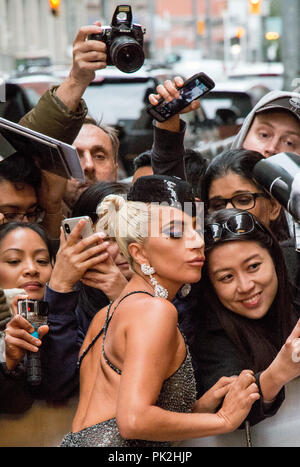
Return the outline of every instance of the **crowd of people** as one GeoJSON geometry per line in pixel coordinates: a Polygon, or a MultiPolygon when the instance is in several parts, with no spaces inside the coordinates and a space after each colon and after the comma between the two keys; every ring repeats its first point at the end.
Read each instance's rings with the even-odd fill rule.
{"type": "MultiPolygon", "coordinates": [[[[185,124],[178,113],[164,122],[153,121],[153,147],[136,158],[132,182],[120,180],[118,153],[119,142],[116,130],[92,120],[82,96],[97,70],[106,67],[105,42],[85,39],[101,30],[101,24],[81,27],[74,41],[73,64],[69,75],[62,83],[46,92],[35,107],[20,120],[21,125],[75,146],[85,177],[84,183],[74,179],[68,180],[39,168],[30,154],[18,152],[0,162],[0,323],[2,334],[2,351],[0,366],[0,445],[5,445],[3,431],[13,438],[14,447],[30,441],[34,445],[73,447],[104,446],[173,446],[180,441],[232,432],[247,425],[254,425],[278,413],[285,398],[285,385],[300,375],[298,352],[300,348],[299,254],[295,248],[291,217],[279,202],[257,183],[252,173],[256,163],[280,152],[291,152],[300,156],[300,110],[289,102],[300,95],[292,92],[271,92],[262,98],[245,120],[232,145],[210,160],[184,145],[185,124]],[[48,305],[47,323],[36,329],[18,310],[17,301],[26,298],[45,301],[48,305]],[[30,353],[40,355],[42,380],[38,386],[28,383],[26,362],[30,353]],[[63,218],[90,216],[94,234],[83,237],[86,220],[81,219],[67,238],[61,226],[63,218]],[[42,442],[34,431],[37,423],[44,437],[42,442]],[[9,300],[9,291],[14,289],[16,298],[9,300]]],[[[178,77],[157,86],[157,94],[150,94],[149,102],[155,106],[162,97],[168,102],[176,98],[184,80],[178,77]]],[[[202,103],[194,101],[180,113],[196,110],[202,103]]]]}

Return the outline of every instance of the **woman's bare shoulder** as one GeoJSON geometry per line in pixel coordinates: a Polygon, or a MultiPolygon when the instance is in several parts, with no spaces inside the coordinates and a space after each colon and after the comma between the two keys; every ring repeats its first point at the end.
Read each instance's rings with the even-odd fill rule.
{"type": "Polygon", "coordinates": [[[168,300],[158,297],[151,297],[144,294],[139,294],[134,299],[128,300],[127,305],[124,300],[123,309],[126,313],[127,318],[130,323],[134,322],[136,327],[148,326],[160,324],[160,326],[176,326],[178,321],[178,313],[174,305],[168,300]]]}
{"type": "Polygon", "coordinates": [[[104,325],[107,312],[109,305],[99,310],[94,316],[90,324],[88,332],[89,331],[90,333],[94,333],[95,330],[98,330],[104,326],[102,325],[104,325]]]}

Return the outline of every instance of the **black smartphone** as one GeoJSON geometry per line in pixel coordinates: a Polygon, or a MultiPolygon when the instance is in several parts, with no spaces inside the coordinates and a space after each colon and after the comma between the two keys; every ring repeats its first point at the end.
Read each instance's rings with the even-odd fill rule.
{"type": "Polygon", "coordinates": [[[187,80],[181,88],[178,88],[180,95],[178,99],[175,99],[170,102],[167,102],[163,99],[160,100],[156,106],[150,104],[146,109],[149,114],[155,119],[160,122],[165,121],[189,105],[193,101],[197,99],[211,90],[215,87],[214,81],[204,73],[202,72],[192,76],[192,77],[187,80]]]}

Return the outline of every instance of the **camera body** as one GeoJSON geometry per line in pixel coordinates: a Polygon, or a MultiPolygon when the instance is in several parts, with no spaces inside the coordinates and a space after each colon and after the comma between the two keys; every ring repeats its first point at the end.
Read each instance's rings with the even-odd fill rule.
{"type": "MultiPolygon", "coordinates": [[[[18,312],[31,323],[35,330],[32,334],[34,337],[38,338],[38,328],[42,325],[47,324],[48,308],[48,303],[44,301],[29,299],[25,299],[23,300],[18,300],[18,312]]],[[[37,353],[27,351],[27,359],[26,363],[27,375],[27,382],[31,385],[36,386],[41,384],[42,378],[42,372],[40,356],[40,349],[37,353]]]]}
{"type": "Polygon", "coordinates": [[[132,11],[130,5],[118,5],[113,16],[112,21],[110,26],[102,26],[102,34],[92,34],[88,36],[89,40],[97,40],[102,41],[106,44],[107,50],[107,65],[113,65],[125,73],[132,73],[138,70],[143,65],[145,58],[143,48],[143,37],[145,33],[145,28],[138,24],[132,23],[132,11]]]}
{"type": "Polygon", "coordinates": [[[31,299],[23,299],[18,301],[18,313],[22,315],[26,319],[35,327],[37,328],[42,325],[47,324],[48,308],[48,303],[44,301],[37,300],[31,299]]]}

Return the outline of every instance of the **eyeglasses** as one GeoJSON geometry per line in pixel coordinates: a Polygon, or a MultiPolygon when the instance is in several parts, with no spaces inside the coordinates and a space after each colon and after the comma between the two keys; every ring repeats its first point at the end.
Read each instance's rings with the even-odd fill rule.
{"type": "Polygon", "coordinates": [[[205,225],[205,243],[208,244],[214,243],[221,239],[222,234],[224,229],[225,230],[237,236],[246,234],[252,232],[256,226],[265,233],[268,231],[253,217],[251,213],[247,212],[242,212],[230,216],[226,222],[222,224],[218,223],[213,223],[205,225]]]}
{"type": "Polygon", "coordinates": [[[28,221],[28,222],[32,222],[39,223],[43,221],[45,213],[45,211],[38,207],[35,211],[31,212],[6,212],[0,211],[3,215],[7,223],[8,222],[16,221],[19,222],[23,222],[24,218],[26,217],[28,221]]]}
{"type": "Polygon", "coordinates": [[[234,208],[239,209],[246,209],[246,210],[254,208],[256,204],[256,199],[259,197],[268,197],[268,195],[264,193],[254,193],[247,192],[241,193],[236,195],[231,198],[217,198],[209,200],[208,205],[210,211],[215,211],[226,208],[227,204],[230,203],[234,208]]]}

